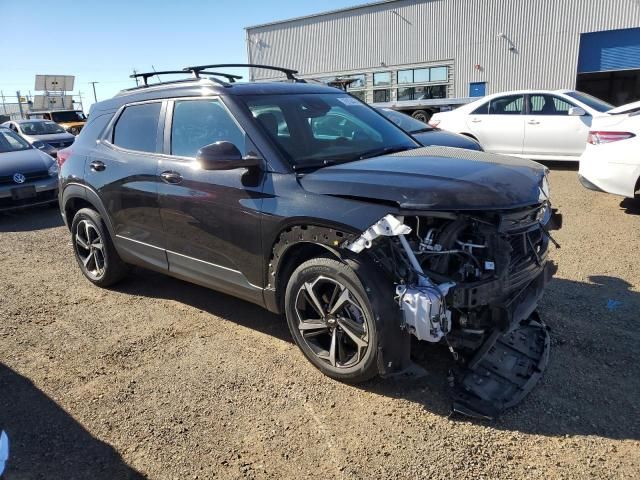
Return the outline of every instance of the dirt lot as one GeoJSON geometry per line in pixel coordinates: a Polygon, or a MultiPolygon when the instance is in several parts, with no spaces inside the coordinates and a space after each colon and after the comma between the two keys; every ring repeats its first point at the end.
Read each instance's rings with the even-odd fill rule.
{"type": "Polygon", "coordinates": [[[553,345],[549,367],[540,385],[522,404],[493,423],[450,418],[446,374],[450,360],[446,350],[437,348],[419,352],[428,375],[418,380],[377,380],[358,388],[334,382],[315,370],[292,343],[284,321],[250,304],[158,274],[137,270],[114,290],[100,290],[87,283],[73,260],[68,234],[55,209],[0,215],[0,427],[7,430],[13,443],[7,479],[234,478],[640,478],[640,290],[640,205],[615,197],[586,191],[578,184],[575,170],[553,169],[552,198],[565,215],[565,228],[555,235],[563,247],[552,254],[560,269],[544,300],[542,314],[552,328],[553,345]]]}

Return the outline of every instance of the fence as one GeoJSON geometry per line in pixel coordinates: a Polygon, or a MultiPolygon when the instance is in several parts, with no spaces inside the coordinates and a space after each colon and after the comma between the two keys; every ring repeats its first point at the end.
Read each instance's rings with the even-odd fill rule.
{"type": "MultiPolygon", "coordinates": [[[[30,93],[18,96],[17,93],[12,95],[8,95],[0,91],[0,120],[4,121],[11,120],[18,120],[24,117],[27,112],[38,111],[34,106],[33,102],[34,98],[30,93]]],[[[83,110],[82,95],[80,94],[71,95],[72,99],[72,108],[78,110],[83,110]]]]}

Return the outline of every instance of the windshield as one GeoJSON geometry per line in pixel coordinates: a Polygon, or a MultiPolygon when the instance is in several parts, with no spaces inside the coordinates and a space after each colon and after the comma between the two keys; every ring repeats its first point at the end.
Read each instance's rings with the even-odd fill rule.
{"type": "Polygon", "coordinates": [[[419,146],[406,134],[362,102],[347,94],[286,94],[284,95],[259,95],[242,97],[260,127],[277,146],[294,168],[316,167],[328,164],[347,162],[382,154],[415,148],[419,146]]]}
{"type": "Polygon", "coordinates": [[[43,135],[50,134],[65,133],[65,130],[54,122],[48,121],[42,122],[24,122],[19,124],[21,129],[24,134],[29,135],[43,135]]]}
{"type": "Polygon", "coordinates": [[[0,129],[0,153],[12,152],[15,151],[26,150],[31,148],[30,144],[23,139],[18,135],[11,131],[7,129],[0,129]]]}
{"type": "Polygon", "coordinates": [[[51,112],[51,116],[53,121],[58,123],[63,122],[81,122],[86,120],[86,117],[83,112],[79,111],[60,111],[58,112],[51,112]]]}
{"type": "Polygon", "coordinates": [[[566,91],[566,95],[575,99],[583,103],[593,109],[599,112],[605,112],[615,107],[610,104],[598,98],[583,92],[575,91],[567,92],[566,91]]]}
{"type": "Polygon", "coordinates": [[[433,130],[434,128],[408,115],[389,108],[380,108],[377,110],[394,123],[404,130],[410,133],[414,133],[433,130]]]}

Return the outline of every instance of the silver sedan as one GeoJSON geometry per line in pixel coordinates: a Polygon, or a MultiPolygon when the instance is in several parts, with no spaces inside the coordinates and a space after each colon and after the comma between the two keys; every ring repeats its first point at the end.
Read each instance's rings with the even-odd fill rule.
{"type": "Polygon", "coordinates": [[[65,131],[63,127],[50,120],[40,119],[31,119],[27,120],[19,120],[9,121],[2,124],[21,136],[36,148],[43,151],[55,158],[59,149],[66,148],[72,144],[75,139],[75,136],[65,131]]]}

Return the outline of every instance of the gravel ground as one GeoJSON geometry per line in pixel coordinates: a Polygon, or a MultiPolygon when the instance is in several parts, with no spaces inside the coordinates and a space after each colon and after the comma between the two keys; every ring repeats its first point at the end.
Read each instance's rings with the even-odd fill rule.
{"type": "Polygon", "coordinates": [[[552,169],[552,197],[565,216],[565,228],[554,235],[563,247],[551,254],[560,267],[540,310],[553,331],[550,365],[540,384],[524,402],[492,423],[448,417],[450,404],[445,377],[450,361],[447,350],[432,347],[419,350],[419,364],[429,372],[422,379],[375,380],[358,388],[334,382],[312,367],[292,343],[284,321],[251,304],[154,273],[137,270],[114,290],[101,290],[87,283],[74,262],[67,232],[54,208],[0,215],[0,426],[8,432],[13,445],[7,479],[234,478],[551,478],[640,478],[640,325],[638,315],[640,308],[640,204],[584,190],[577,182],[575,170],[552,169]]]}

